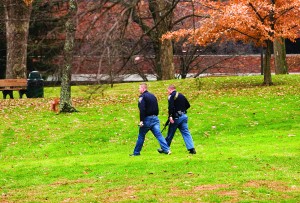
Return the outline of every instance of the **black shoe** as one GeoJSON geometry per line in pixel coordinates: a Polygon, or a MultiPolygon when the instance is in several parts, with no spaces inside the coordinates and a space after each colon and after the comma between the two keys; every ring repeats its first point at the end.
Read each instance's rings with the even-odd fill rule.
{"type": "Polygon", "coordinates": [[[196,152],[195,148],[192,148],[188,150],[190,154],[196,154],[196,152]]]}
{"type": "Polygon", "coordinates": [[[157,150],[160,154],[163,153],[168,155],[172,154],[171,153],[170,149],[169,151],[164,151],[161,149],[157,149],[157,150]]]}
{"type": "Polygon", "coordinates": [[[140,154],[129,154],[129,156],[140,156],[140,154]]]}

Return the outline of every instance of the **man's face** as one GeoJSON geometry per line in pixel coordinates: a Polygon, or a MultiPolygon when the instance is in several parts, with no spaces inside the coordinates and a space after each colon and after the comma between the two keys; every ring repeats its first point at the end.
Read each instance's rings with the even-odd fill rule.
{"type": "Polygon", "coordinates": [[[141,84],[139,87],[139,92],[142,94],[144,92],[144,88],[141,84]]]}
{"type": "Polygon", "coordinates": [[[172,90],[168,88],[167,91],[168,95],[172,93],[172,90]]]}

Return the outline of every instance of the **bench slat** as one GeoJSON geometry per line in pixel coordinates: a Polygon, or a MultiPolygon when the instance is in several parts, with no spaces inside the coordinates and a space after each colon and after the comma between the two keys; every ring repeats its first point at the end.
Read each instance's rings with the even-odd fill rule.
{"type": "Polygon", "coordinates": [[[15,89],[15,90],[19,89],[23,89],[25,88],[26,90],[27,86],[27,79],[0,79],[0,89],[6,90],[10,90],[15,89]]]}
{"type": "Polygon", "coordinates": [[[6,98],[8,94],[12,100],[13,98],[13,91],[15,90],[19,91],[20,99],[24,94],[28,95],[26,94],[27,88],[27,79],[0,79],[0,91],[2,91],[3,95],[3,99],[7,99],[6,98]]]}
{"type": "Polygon", "coordinates": [[[28,88],[26,87],[0,87],[0,91],[5,90],[25,90],[28,88]]]}

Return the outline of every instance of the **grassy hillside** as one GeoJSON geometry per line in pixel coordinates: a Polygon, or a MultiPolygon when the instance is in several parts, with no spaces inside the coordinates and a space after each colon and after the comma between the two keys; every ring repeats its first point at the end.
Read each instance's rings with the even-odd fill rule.
{"type": "Polygon", "coordinates": [[[149,82],[149,91],[155,94],[159,100],[161,127],[167,118],[167,86],[171,83],[176,85],[178,91],[184,93],[190,101],[192,107],[188,112],[190,129],[195,143],[197,155],[189,155],[185,148],[181,135],[177,131],[171,147],[172,155],[157,154],[158,143],[151,133],[147,134],[141,156],[133,157],[128,156],[133,150],[137,138],[139,121],[137,104],[139,83],[116,84],[113,88],[106,86],[80,86],[72,87],[73,103],[79,112],[70,114],[55,114],[49,110],[51,100],[59,95],[60,88],[45,88],[45,99],[30,99],[0,100],[0,112],[2,120],[0,126],[0,202],[300,202],[300,75],[288,75],[286,76],[273,76],[274,86],[269,87],[261,86],[262,76],[240,77],[218,77],[167,81],[149,82]]]}

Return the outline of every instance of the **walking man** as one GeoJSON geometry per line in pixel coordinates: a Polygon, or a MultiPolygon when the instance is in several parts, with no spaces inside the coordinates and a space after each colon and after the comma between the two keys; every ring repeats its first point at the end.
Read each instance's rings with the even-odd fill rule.
{"type": "Polygon", "coordinates": [[[152,93],[148,92],[146,83],[142,83],[139,87],[139,91],[141,94],[139,98],[138,105],[138,106],[140,113],[139,133],[138,138],[132,155],[130,156],[136,156],[140,155],[140,152],[142,149],[145,138],[146,133],[150,130],[159,142],[161,149],[160,153],[171,154],[170,148],[169,147],[165,139],[162,135],[160,131],[160,122],[158,118],[159,111],[157,99],[152,93]]]}
{"type": "MultiPolygon", "coordinates": [[[[180,131],[184,140],[186,147],[190,154],[196,154],[192,137],[189,131],[187,122],[188,122],[187,110],[190,106],[189,102],[188,101],[184,95],[176,91],[176,87],[173,85],[169,85],[168,89],[167,90],[169,95],[168,98],[168,110],[170,125],[169,123],[168,133],[166,139],[168,145],[170,146],[175,133],[177,129],[177,127],[180,131]]],[[[164,152],[163,151],[162,149],[158,149],[159,154],[160,153],[164,152]]]]}

